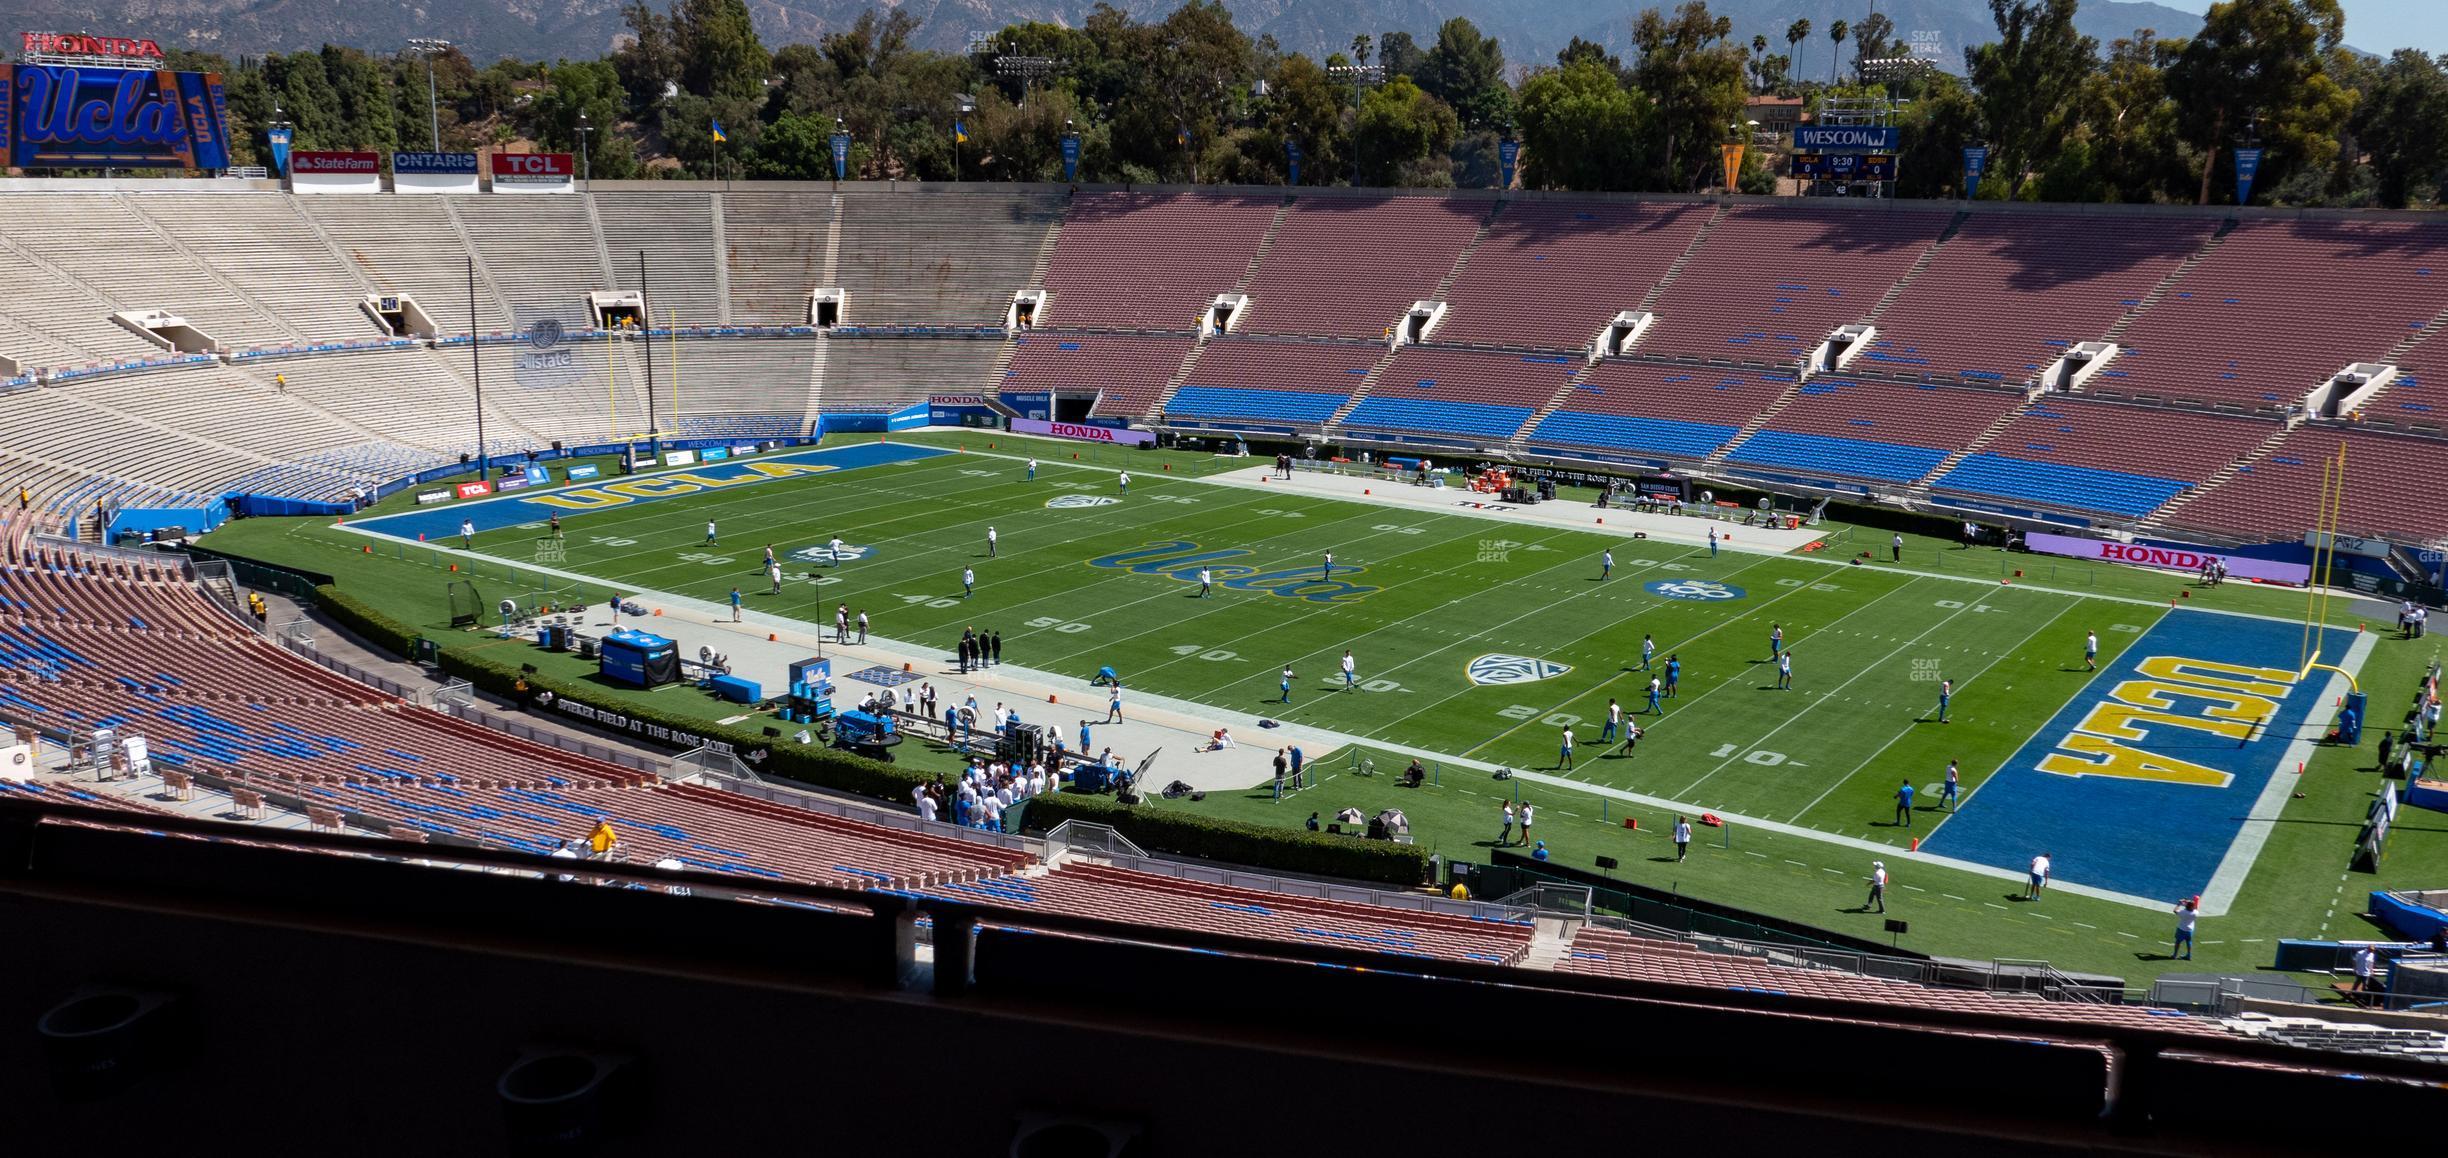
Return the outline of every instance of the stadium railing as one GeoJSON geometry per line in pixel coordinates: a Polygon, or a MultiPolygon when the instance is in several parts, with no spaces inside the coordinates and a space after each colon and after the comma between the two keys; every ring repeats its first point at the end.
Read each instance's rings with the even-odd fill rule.
{"type": "Polygon", "coordinates": [[[292,632],[284,631],[272,637],[285,649],[326,669],[412,704],[422,702],[423,689],[407,685],[317,650],[312,638],[303,638],[292,632]]]}
{"type": "Polygon", "coordinates": [[[1044,842],[1019,835],[968,828],[946,822],[927,822],[913,815],[861,802],[814,794],[759,780],[745,780],[716,774],[703,777],[697,782],[712,788],[807,811],[840,817],[866,824],[935,837],[949,836],[973,843],[1014,851],[1042,858],[1044,842]]]}
{"type": "MultiPolygon", "coordinates": [[[[1460,901],[1416,891],[1387,891],[1312,879],[1292,878],[1197,863],[1089,850],[1116,867],[1180,880],[1304,898],[1512,923],[1527,922],[1537,915],[1534,906],[1513,903],[1514,897],[1492,902],[1460,901]]],[[[1075,825],[1094,830],[1104,826],[1068,820],[1056,830],[1075,825]]],[[[1128,840],[1115,833],[1112,839],[1128,845],[1128,840]]]]}

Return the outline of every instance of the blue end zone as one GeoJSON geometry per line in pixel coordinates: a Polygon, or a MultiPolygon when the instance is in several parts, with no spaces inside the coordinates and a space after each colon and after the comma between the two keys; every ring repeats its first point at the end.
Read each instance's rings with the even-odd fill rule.
{"type": "Polygon", "coordinates": [[[557,513],[567,519],[585,513],[780,479],[920,460],[955,453],[935,448],[878,442],[822,450],[725,461],[628,477],[599,480],[582,485],[462,502],[365,520],[352,525],[372,532],[413,540],[422,535],[434,541],[457,538],[462,520],[471,521],[480,533],[528,523],[542,523],[557,513]]]}
{"type": "MultiPolygon", "coordinates": [[[[2270,779],[2280,773],[2289,745],[2327,729],[2331,706],[2321,695],[2332,679],[2325,671],[2294,680],[2304,630],[2297,624],[2185,610],[2171,611],[2097,676],[1921,846],[1925,852],[2022,872],[2035,854],[2049,853],[2055,878],[2170,903],[2205,892],[2270,779]]],[[[2355,633],[2328,628],[2322,655],[2333,663],[2356,641],[2355,633]]]]}

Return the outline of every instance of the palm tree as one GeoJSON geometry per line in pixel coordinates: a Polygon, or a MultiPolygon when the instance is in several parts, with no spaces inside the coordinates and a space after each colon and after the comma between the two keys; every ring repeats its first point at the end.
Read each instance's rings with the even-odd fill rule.
{"type": "Polygon", "coordinates": [[[1832,41],[1831,58],[1831,85],[1837,81],[1841,43],[1848,37],[1849,25],[1845,20],[1836,20],[1828,31],[1832,41]]]}
{"type": "Polygon", "coordinates": [[[1752,56],[1752,68],[1755,90],[1763,88],[1765,79],[1764,64],[1765,54],[1770,40],[1763,34],[1755,34],[1751,42],[1752,56]]]}
{"type": "Polygon", "coordinates": [[[1789,56],[1795,56],[1798,44],[1810,37],[1813,31],[1812,21],[1806,19],[1799,19],[1790,24],[1784,37],[1789,45],[1789,56]]]}

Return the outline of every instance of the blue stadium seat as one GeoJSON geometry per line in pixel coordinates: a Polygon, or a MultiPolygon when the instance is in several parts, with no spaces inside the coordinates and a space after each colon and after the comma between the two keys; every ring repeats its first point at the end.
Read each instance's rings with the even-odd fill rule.
{"type": "Polygon", "coordinates": [[[1935,449],[1763,429],[1729,452],[1726,462],[1742,465],[1791,469],[1845,477],[1908,483],[1925,475],[1947,457],[1947,452],[1935,449]]]}
{"type": "Polygon", "coordinates": [[[1363,400],[1343,424],[1347,427],[1383,430],[1394,432],[1452,435],[1495,441],[1509,440],[1533,412],[1532,408],[1437,401],[1373,397],[1363,400]]]}
{"type": "Polygon", "coordinates": [[[1558,411],[1539,423],[1530,436],[1534,443],[1630,450],[1686,458],[1705,458],[1739,432],[1735,426],[1631,416],[1558,411]]]}
{"type": "Polygon", "coordinates": [[[2182,492],[2188,484],[2179,480],[2061,464],[2038,462],[1985,453],[1970,456],[1935,482],[1932,489],[2031,502],[2045,506],[2102,512],[2127,517],[2145,516],[2182,492]]]}

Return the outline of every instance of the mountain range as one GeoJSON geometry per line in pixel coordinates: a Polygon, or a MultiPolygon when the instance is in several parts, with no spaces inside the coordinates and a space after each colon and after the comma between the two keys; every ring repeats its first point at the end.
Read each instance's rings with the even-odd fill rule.
{"type": "MultiPolygon", "coordinates": [[[[619,0],[237,0],[0,0],[0,28],[153,38],[164,44],[236,56],[305,50],[331,42],[387,53],[414,37],[441,37],[455,42],[481,63],[504,55],[531,59],[590,58],[610,51],[624,32],[619,0]]],[[[1627,53],[1631,19],[1645,7],[1671,7],[1670,0],[1225,0],[1241,27],[1253,34],[1271,34],[1285,49],[1320,54],[1346,48],[1356,32],[1408,31],[1425,48],[1444,19],[1464,15],[1502,43],[1511,64],[1544,63],[1576,35],[1627,53]]],[[[1765,34],[1774,52],[1785,51],[1784,31],[1795,19],[1810,19],[1815,33],[1797,52],[1802,76],[1825,75],[1837,50],[1825,34],[1835,20],[1858,22],[1875,7],[1894,21],[1899,41],[1926,47],[1943,67],[1961,71],[1963,47],[1992,39],[1995,32],[1985,0],[1714,0],[1711,9],[1732,18],[1739,44],[1765,34]]],[[[972,33],[1032,19],[1078,26],[1095,0],[906,0],[895,6],[923,19],[919,46],[958,51],[972,33]]],[[[851,21],[874,0],[747,0],[768,46],[815,39],[851,21]]],[[[2165,5],[2125,0],[2085,0],[2077,24],[2104,43],[2146,26],[2165,36],[2190,35],[2201,18],[2165,5]]],[[[1179,0],[1114,0],[1117,6],[1143,19],[1161,19],[1179,0]]]]}

